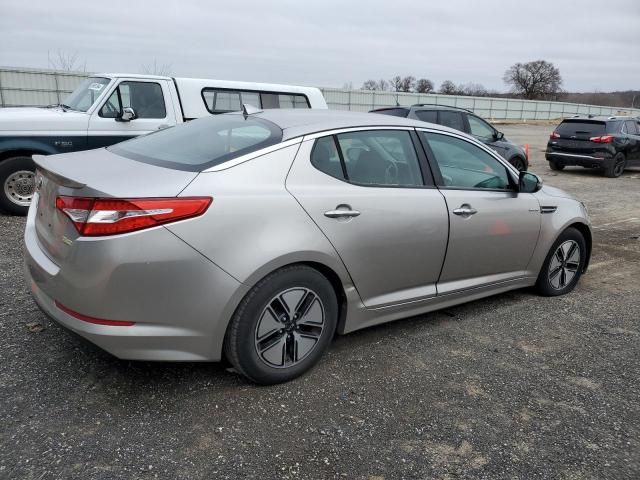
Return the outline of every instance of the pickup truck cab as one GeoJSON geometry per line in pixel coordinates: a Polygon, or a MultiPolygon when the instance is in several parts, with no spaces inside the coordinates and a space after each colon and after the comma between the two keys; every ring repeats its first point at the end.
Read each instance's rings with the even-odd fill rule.
{"type": "Polygon", "coordinates": [[[241,110],[243,103],[262,109],[277,108],[328,108],[320,89],[310,87],[244,82],[129,74],[96,74],[87,78],[66,98],[63,104],[39,107],[0,108],[0,210],[21,216],[27,213],[35,187],[35,165],[31,157],[34,153],[48,155],[103,147],[203,116],[241,110]]]}

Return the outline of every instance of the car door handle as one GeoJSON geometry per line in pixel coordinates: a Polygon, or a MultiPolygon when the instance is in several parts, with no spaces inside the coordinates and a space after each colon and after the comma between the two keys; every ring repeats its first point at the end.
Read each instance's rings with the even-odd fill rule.
{"type": "Polygon", "coordinates": [[[464,217],[468,217],[477,213],[477,210],[469,205],[470,204],[463,204],[462,206],[453,210],[453,213],[460,216],[464,217]]]}
{"type": "Polygon", "coordinates": [[[162,124],[157,127],[157,130],[162,130],[167,128],[171,125],[167,124],[162,124]]]}
{"type": "Polygon", "coordinates": [[[359,216],[361,212],[356,210],[346,209],[337,209],[335,210],[325,211],[324,215],[329,218],[351,218],[359,216]]]}

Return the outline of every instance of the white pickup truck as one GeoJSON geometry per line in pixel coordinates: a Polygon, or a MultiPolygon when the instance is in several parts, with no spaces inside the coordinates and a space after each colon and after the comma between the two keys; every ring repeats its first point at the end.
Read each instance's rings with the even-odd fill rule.
{"type": "Polygon", "coordinates": [[[186,78],[178,78],[131,74],[96,74],[86,79],[67,98],[63,104],[41,107],[0,108],[0,209],[8,213],[19,215],[26,215],[34,191],[35,165],[31,158],[33,154],[55,154],[104,147],[143,134],[208,115],[241,110],[243,104],[249,104],[258,108],[328,108],[320,89],[310,87],[186,78]]]}

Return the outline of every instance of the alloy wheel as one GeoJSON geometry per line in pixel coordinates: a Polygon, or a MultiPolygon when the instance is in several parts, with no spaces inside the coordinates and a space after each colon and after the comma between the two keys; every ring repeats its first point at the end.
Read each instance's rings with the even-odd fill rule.
{"type": "Polygon", "coordinates": [[[312,289],[298,287],[289,289],[279,293],[270,300],[262,312],[255,329],[255,347],[259,358],[270,367],[281,368],[287,368],[297,364],[310,354],[319,342],[325,323],[325,309],[318,295],[312,289]]]}
{"type": "Polygon", "coordinates": [[[558,247],[555,252],[549,265],[549,269],[548,276],[550,285],[557,290],[562,290],[569,285],[578,272],[580,266],[581,254],[579,244],[573,240],[567,240],[558,247]]]}
{"type": "Polygon", "coordinates": [[[620,176],[624,172],[625,166],[625,162],[624,158],[619,158],[616,162],[614,166],[614,174],[616,177],[620,176]]]}

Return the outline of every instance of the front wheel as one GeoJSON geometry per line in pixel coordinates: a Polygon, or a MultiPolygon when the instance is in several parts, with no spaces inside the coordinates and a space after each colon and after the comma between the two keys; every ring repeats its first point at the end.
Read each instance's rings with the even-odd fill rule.
{"type": "Polygon", "coordinates": [[[328,347],[335,332],[338,316],[338,304],[332,285],[321,273],[307,266],[299,265],[284,268],[272,273],[256,284],[241,302],[229,325],[224,344],[224,351],[227,358],[237,371],[255,383],[266,385],[284,382],[299,376],[316,364],[328,347]]]}
{"type": "Polygon", "coordinates": [[[2,185],[2,190],[0,190],[0,209],[10,214],[23,216],[27,214],[32,199],[35,191],[35,164],[31,158],[27,156],[17,156],[0,161],[0,185],[2,185]]]}
{"type": "Polygon", "coordinates": [[[519,171],[526,171],[527,169],[527,163],[523,158],[519,157],[515,157],[509,160],[509,162],[519,171]]]}
{"type": "Polygon", "coordinates": [[[557,296],[571,292],[577,283],[583,271],[586,259],[586,243],[582,234],[576,228],[567,228],[559,237],[551,248],[539,274],[536,286],[539,293],[544,296],[557,296]]]}

